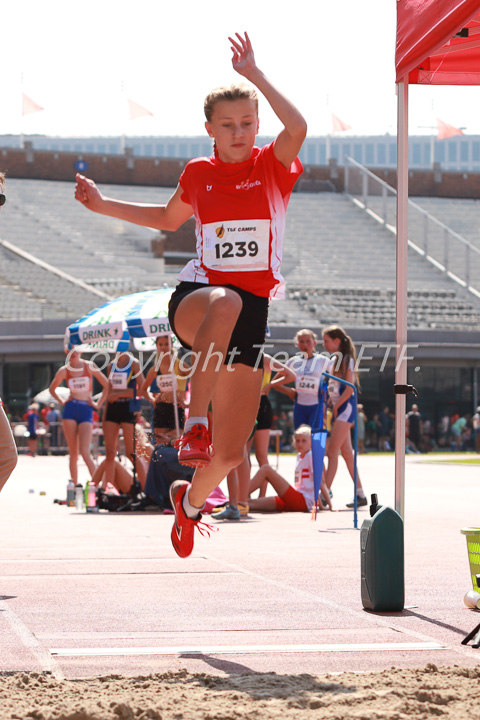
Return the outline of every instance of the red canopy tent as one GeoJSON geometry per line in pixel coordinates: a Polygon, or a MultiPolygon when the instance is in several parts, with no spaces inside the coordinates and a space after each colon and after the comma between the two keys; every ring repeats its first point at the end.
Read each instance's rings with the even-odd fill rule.
{"type": "MultiPolygon", "coordinates": [[[[397,134],[397,268],[396,291],[396,338],[397,352],[395,382],[398,388],[407,384],[407,369],[405,349],[407,345],[407,278],[408,220],[408,84],[448,85],[480,85],[480,0],[397,0],[396,75],[398,103],[397,134]]],[[[404,513],[405,440],[405,420],[406,394],[397,394],[395,427],[396,439],[395,462],[395,508],[403,517],[404,513]]]]}

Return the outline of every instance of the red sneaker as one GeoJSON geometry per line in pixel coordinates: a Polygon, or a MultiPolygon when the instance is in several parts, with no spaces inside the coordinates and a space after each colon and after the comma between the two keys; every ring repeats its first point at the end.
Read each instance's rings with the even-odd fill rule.
{"type": "Polygon", "coordinates": [[[214,450],[211,441],[208,429],[203,424],[195,424],[189,431],[185,433],[174,443],[174,447],[179,448],[178,461],[182,464],[192,467],[201,468],[207,467],[210,463],[211,458],[214,454],[214,450]]]}
{"type": "Polygon", "coordinates": [[[210,529],[215,531],[218,529],[200,521],[202,517],[200,513],[196,519],[189,518],[185,513],[183,506],[183,499],[187,489],[190,484],[186,481],[178,480],[172,483],[169,490],[170,498],[175,515],[175,521],[171,533],[172,544],[176,552],[180,557],[185,558],[189,556],[193,550],[194,540],[194,531],[196,526],[202,535],[210,536],[210,529]]]}

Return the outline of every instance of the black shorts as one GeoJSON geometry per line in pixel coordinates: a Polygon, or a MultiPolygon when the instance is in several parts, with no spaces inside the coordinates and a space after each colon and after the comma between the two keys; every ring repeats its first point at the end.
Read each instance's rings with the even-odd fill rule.
{"type": "Polygon", "coordinates": [[[130,409],[130,399],[126,399],[124,400],[116,400],[118,401],[108,403],[104,417],[104,421],[113,422],[119,424],[128,423],[135,424],[135,414],[130,409]]]}
{"type": "Polygon", "coordinates": [[[267,395],[261,395],[259,409],[257,415],[257,423],[255,427],[255,430],[271,429],[273,422],[273,410],[269,399],[267,395]]]}
{"type": "MultiPolygon", "coordinates": [[[[167,428],[172,430],[176,428],[174,406],[172,403],[163,402],[159,402],[154,406],[153,423],[153,428],[167,428]]],[[[185,421],[185,412],[183,407],[178,407],[178,419],[180,428],[183,428],[185,421]]]]}
{"type": "MultiPolygon", "coordinates": [[[[251,367],[263,368],[263,346],[265,338],[268,314],[269,298],[258,296],[232,285],[222,285],[234,291],[242,298],[242,309],[233,331],[224,364],[235,363],[241,363],[251,367]]],[[[169,319],[172,330],[185,348],[191,350],[191,347],[182,340],[175,328],[174,317],[179,304],[186,296],[198,289],[209,287],[215,287],[203,283],[191,282],[180,282],[171,297],[169,304],[169,319]]]]}

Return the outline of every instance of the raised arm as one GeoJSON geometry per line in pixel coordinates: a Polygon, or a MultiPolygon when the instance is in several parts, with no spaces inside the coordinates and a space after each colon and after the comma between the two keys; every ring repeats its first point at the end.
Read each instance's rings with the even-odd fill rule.
{"type": "Polygon", "coordinates": [[[136,224],[162,230],[175,230],[193,215],[193,208],[181,200],[182,190],[180,184],[166,205],[147,204],[126,202],[107,197],[101,193],[94,181],[80,174],[76,174],[75,199],[92,211],[136,224]]]}
{"type": "Polygon", "coordinates": [[[275,156],[287,169],[297,156],[307,133],[307,123],[299,111],[268,79],[261,70],[257,67],[251,42],[246,32],[244,38],[236,32],[236,39],[229,37],[233,51],[232,63],[234,70],[254,84],[267,100],[284,127],[275,141],[274,150],[275,156]]]}

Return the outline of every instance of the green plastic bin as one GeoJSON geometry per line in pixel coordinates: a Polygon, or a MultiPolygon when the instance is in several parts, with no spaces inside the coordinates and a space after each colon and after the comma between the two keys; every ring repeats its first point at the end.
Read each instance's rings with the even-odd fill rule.
{"type": "Polygon", "coordinates": [[[466,536],[468,555],[473,589],[480,592],[480,588],[477,586],[476,575],[480,573],[480,528],[472,527],[462,528],[460,532],[466,536]]]}

